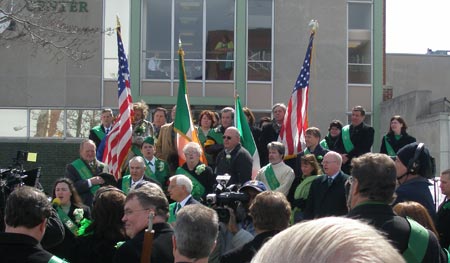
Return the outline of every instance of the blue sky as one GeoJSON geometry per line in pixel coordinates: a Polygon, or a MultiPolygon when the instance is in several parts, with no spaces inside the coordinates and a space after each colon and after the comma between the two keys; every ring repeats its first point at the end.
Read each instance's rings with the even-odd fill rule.
{"type": "Polygon", "coordinates": [[[386,53],[408,53],[425,54],[428,48],[435,50],[450,50],[450,0],[386,0],[386,53]]]}

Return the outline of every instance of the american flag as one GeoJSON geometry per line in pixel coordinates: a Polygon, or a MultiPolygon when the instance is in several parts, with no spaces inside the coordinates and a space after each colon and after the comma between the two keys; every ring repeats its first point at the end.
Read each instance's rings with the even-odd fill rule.
{"type": "Polygon", "coordinates": [[[128,62],[125,52],[121,36],[120,25],[117,28],[118,58],[119,62],[118,77],[118,90],[119,114],[117,117],[112,129],[107,136],[103,158],[103,162],[108,166],[109,173],[113,174],[117,179],[122,175],[120,174],[122,165],[126,159],[131,146],[132,130],[131,119],[134,114],[133,109],[130,85],[128,62]]]}
{"type": "Polygon", "coordinates": [[[313,47],[313,42],[315,31],[312,31],[310,36],[309,43],[303,64],[298,77],[295,83],[291,97],[288,104],[281,129],[279,135],[279,139],[286,147],[286,151],[285,156],[290,156],[295,155],[301,152],[305,141],[304,137],[304,133],[308,126],[307,114],[308,102],[308,96],[310,73],[311,56],[313,47]]]}

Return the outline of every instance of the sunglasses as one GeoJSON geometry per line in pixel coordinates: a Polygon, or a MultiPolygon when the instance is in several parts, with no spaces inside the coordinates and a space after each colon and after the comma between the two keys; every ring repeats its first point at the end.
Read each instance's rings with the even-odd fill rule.
{"type": "Polygon", "coordinates": [[[223,139],[231,140],[233,138],[230,136],[223,136],[223,139]]]}

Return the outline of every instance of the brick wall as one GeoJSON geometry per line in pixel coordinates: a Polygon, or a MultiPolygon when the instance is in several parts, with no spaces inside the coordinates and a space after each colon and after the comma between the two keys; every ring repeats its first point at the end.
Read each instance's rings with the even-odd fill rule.
{"type": "Polygon", "coordinates": [[[0,142],[0,168],[2,169],[9,168],[13,163],[13,158],[15,158],[18,150],[33,152],[37,153],[37,163],[27,162],[24,163],[24,169],[31,169],[39,167],[42,167],[40,181],[47,193],[51,193],[53,182],[58,178],[64,176],[64,173],[66,164],[71,162],[75,159],[79,157],[79,141],[67,142],[38,142],[33,141],[29,142],[0,142]]]}

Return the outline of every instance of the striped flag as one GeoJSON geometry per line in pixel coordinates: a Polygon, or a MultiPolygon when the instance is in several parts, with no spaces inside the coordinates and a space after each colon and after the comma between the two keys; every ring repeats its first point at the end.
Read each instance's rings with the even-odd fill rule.
{"type": "Polygon", "coordinates": [[[305,142],[304,133],[308,126],[307,114],[308,104],[308,97],[310,73],[311,56],[313,47],[313,41],[316,30],[312,30],[311,33],[308,47],[303,64],[293,90],[291,97],[289,101],[280,132],[278,141],[281,141],[286,147],[286,151],[285,153],[286,159],[301,152],[305,142]]]}
{"type": "MultiPolygon", "coordinates": [[[[184,146],[189,142],[193,141],[201,145],[198,136],[197,131],[193,123],[191,113],[187,90],[186,83],[186,78],[184,62],[184,52],[181,46],[181,41],[180,41],[178,53],[179,55],[179,85],[177,101],[176,108],[176,114],[174,122],[174,130],[176,133],[178,155],[179,157],[179,165],[181,166],[185,163],[186,159],[183,150],[184,146]]],[[[199,158],[203,163],[207,164],[204,154],[199,158]]]]}
{"type": "Polygon", "coordinates": [[[118,54],[119,65],[118,74],[118,97],[119,113],[111,131],[107,134],[103,158],[103,162],[108,166],[109,173],[113,174],[117,178],[121,177],[121,168],[126,159],[131,147],[132,130],[131,119],[134,114],[133,109],[130,85],[130,77],[127,58],[125,53],[120,30],[120,25],[118,22],[117,32],[118,54]]]}
{"type": "Polygon", "coordinates": [[[240,138],[242,146],[249,152],[253,159],[252,178],[253,179],[256,177],[257,173],[260,169],[260,162],[258,150],[250,128],[245,114],[242,108],[240,100],[239,95],[235,95],[235,126],[239,131],[242,137],[240,138]]]}

